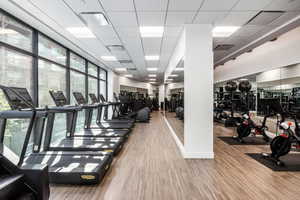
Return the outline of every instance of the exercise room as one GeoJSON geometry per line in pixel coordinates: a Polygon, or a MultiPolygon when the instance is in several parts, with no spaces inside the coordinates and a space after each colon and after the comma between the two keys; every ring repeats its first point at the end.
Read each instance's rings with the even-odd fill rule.
{"type": "Polygon", "coordinates": [[[0,200],[249,200],[282,200],[299,199],[300,189],[300,0],[0,0],[0,200]]]}

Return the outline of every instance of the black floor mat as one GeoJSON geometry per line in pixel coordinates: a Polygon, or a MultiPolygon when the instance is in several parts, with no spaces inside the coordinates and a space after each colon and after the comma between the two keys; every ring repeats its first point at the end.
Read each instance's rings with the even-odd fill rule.
{"type": "Polygon", "coordinates": [[[259,162],[261,164],[273,170],[274,171],[300,171],[300,153],[291,153],[284,156],[279,159],[283,162],[284,162],[285,165],[283,166],[278,166],[271,160],[262,156],[261,153],[247,153],[247,155],[259,162]]]}
{"type": "Polygon", "coordinates": [[[244,141],[244,143],[241,143],[236,139],[230,136],[225,137],[223,136],[221,137],[217,137],[226,143],[230,145],[265,145],[269,144],[262,139],[264,138],[258,137],[247,137],[243,139],[244,141]]]}

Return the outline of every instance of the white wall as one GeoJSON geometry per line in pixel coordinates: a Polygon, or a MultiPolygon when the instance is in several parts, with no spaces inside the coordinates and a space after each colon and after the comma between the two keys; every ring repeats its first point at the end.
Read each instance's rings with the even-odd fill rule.
{"type": "Polygon", "coordinates": [[[295,64],[300,63],[300,27],[299,27],[281,35],[277,40],[272,42],[268,42],[254,49],[249,53],[245,53],[237,57],[236,60],[232,60],[226,63],[222,66],[218,66],[214,71],[214,82],[224,81],[241,77],[278,68],[281,67],[295,64]]]}

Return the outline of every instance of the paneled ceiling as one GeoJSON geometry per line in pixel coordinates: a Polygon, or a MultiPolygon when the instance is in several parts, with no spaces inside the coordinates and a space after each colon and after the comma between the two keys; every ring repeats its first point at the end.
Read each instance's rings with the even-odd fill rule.
{"type": "Polygon", "coordinates": [[[113,69],[121,67],[136,68],[136,70],[130,70],[126,73],[132,74],[134,79],[142,81],[147,81],[149,72],[147,71],[147,67],[157,67],[158,82],[163,80],[163,75],[181,32],[185,23],[211,23],[216,26],[220,25],[229,26],[243,26],[238,31],[228,38],[214,38],[214,47],[220,44],[231,44],[235,46],[228,50],[214,51],[214,57],[215,63],[219,63],[227,56],[256,39],[296,17],[300,14],[300,0],[50,0],[7,0],[21,5],[27,2],[27,6],[23,8],[34,15],[38,18],[43,14],[43,21],[46,17],[54,24],[62,29],[56,30],[69,39],[71,37],[64,28],[85,25],[78,15],[83,12],[102,12],[111,24],[107,26],[100,26],[93,23],[90,28],[97,38],[74,38],[79,44],[109,67],[113,69]],[[165,30],[162,38],[141,38],[139,31],[139,26],[164,26],[165,30]],[[249,20],[253,18],[262,10],[267,11],[285,11],[277,16],[271,16],[273,13],[266,13],[270,15],[263,16],[252,23],[248,24],[249,20]],[[117,61],[104,61],[99,57],[104,56],[113,54],[120,60],[132,60],[132,63],[121,63],[117,61]],[[120,52],[111,52],[105,47],[108,45],[123,45],[126,51],[120,52]],[[145,61],[144,55],[160,55],[160,61],[145,61]]]}

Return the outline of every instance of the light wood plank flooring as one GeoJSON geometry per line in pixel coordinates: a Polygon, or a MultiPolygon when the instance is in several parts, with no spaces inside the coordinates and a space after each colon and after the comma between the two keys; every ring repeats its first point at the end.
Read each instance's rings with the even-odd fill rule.
{"type": "MultiPolygon", "coordinates": [[[[157,112],[152,114],[152,118],[150,124],[137,124],[134,131],[121,155],[115,161],[112,169],[101,184],[96,186],[51,186],[51,200],[62,200],[66,199],[73,200],[198,200],[217,199],[246,200],[251,199],[255,200],[264,199],[281,200],[300,199],[300,173],[294,172],[275,172],[261,165],[243,153],[248,152],[260,152],[269,150],[267,146],[230,146],[215,137],[215,160],[184,160],[181,156],[179,151],[165,123],[161,114],[157,112]]],[[[222,135],[233,135],[233,129],[229,129],[215,124],[214,132],[215,136],[222,135]]]]}

